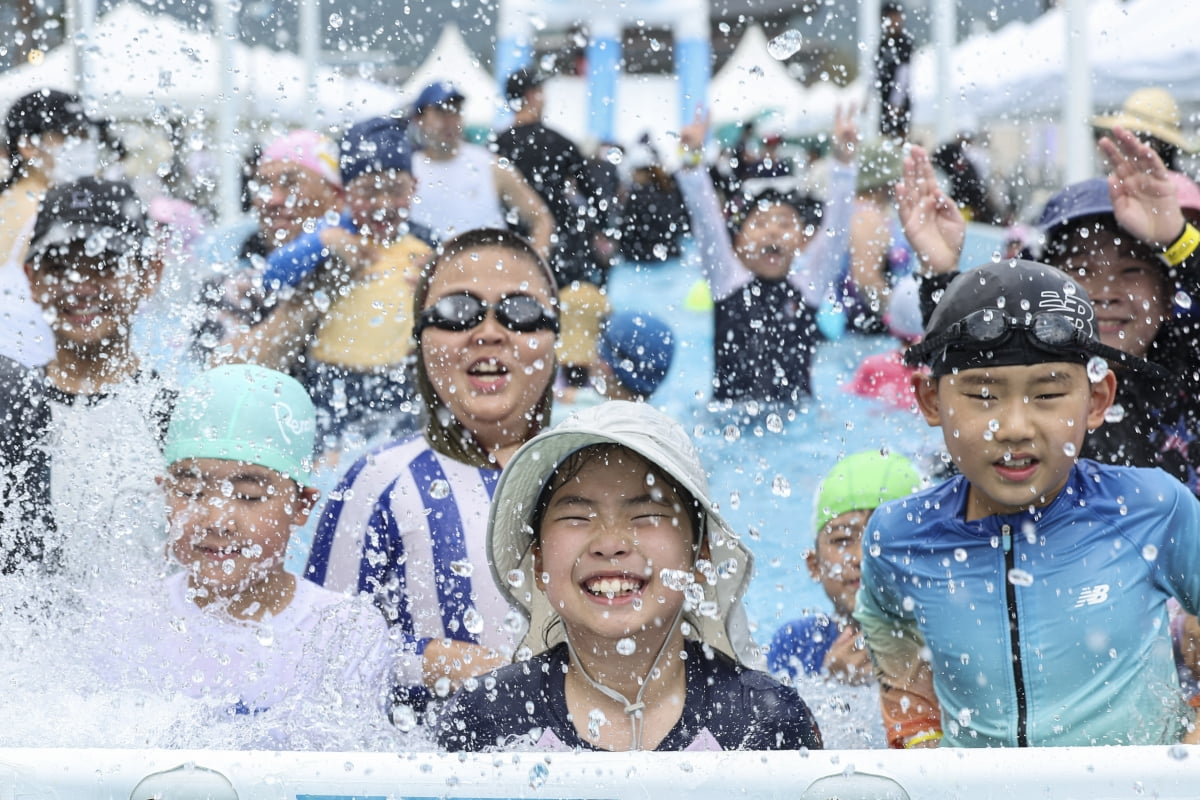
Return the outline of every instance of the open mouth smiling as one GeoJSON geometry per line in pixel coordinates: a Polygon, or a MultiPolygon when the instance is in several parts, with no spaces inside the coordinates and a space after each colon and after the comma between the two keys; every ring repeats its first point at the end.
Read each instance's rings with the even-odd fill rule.
{"type": "Polygon", "coordinates": [[[627,575],[619,576],[598,576],[586,579],[580,583],[581,588],[588,594],[594,597],[612,600],[617,598],[637,596],[641,594],[646,584],[646,580],[627,575]]]}

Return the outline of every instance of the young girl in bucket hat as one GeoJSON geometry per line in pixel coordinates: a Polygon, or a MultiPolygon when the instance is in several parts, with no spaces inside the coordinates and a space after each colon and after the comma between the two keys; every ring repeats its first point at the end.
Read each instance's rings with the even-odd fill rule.
{"type": "Polygon", "coordinates": [[[467,683],[447,707],[436,728],[440,744],[450,750],[519,749],[556,750],[702,750],[819,748],[822,740],[808,709],[796,692],[755,669],[763,660],[750,637],[741,600],[750,578],[753,557],[713,507],[699,456],[682,426],[647,405],[614,400],[584,411],[531,441],[515,454],[500,478],[489,522],[488,547],[496,582],[530,622],[519,662],[467,683]]]}

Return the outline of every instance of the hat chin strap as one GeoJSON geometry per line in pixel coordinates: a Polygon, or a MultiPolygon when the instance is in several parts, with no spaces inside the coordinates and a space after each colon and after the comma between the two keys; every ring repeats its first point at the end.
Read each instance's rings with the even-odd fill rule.
{"type": "Polygon", "coordinates": [[[629,717],[632,731],[632,750],[639,751],[644,750],[644,705],[643,698],[651,677],[658,668],[663,659],[671,640],[670,632],[678,626],[683,615],[684,603],[680,605],[675,617],[649,671],[641,682],[637,694],[632,702],[621,693],[616,690],[604,685],[592,677],[584,666],[575,649],[569,636],[565,637],[571,660],[588,683],[597,691],[622,705],[625,714],[629,717]]]}

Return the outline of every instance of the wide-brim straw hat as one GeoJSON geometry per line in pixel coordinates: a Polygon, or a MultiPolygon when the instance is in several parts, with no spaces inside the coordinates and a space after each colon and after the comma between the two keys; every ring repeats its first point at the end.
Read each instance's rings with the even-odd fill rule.
{"type": "Polygon", "coordinates": [[[696,638],[748,667],[763,668],[764,658],[751,636],[742,601],[753,571],[753,555],[713,505],[706,475],[693,442],[680,424],[645,403],[610,401],[578,413],[526,443],[506,465],[496,488],[490,516],[487,545],[494,577],[502,592],[530,623],[523,645],[535,654],[564,640],[563,625],[550,626],[556,615],[535,580],[533,551],[534,533],[531,524],[538,498],[558,467],[571,455],[588,446],[611,444],[628,448],[671,477],[699,503],[702,514],[704,531],[711,552],[712,578],[696,582],[703,588],[704,600],[684,615],[696,638]]]}
{"type": "Polygon", "coordinates": [[[1118,126],[1135,133],[1147,134],[1177,147],[1186,152],[1193,152],[1196,146],[1183,133],[1179,107],[1172,95],[1162,87],[1146,87],[1134,91],[1126,99],[1119,114],[1095,116],[1091,123],[1097,128],[1108,130],[1118,126]]]}

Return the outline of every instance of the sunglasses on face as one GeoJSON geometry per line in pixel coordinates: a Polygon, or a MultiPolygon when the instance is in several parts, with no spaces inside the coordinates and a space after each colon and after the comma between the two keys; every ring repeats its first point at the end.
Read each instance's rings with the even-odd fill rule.
{"type": "Polygon", "coordinates": [[[419,313],[414,333],[418,338],[426,328],[432,327],[440,330],[457,332],[470,330],[482,323],[491,308],[494,312],[496,320],[508,330],[519,333],[528,333],[546,330],[558,332],[559,324],[556,312],[543,305],[534,297],[520,293],[507,295],[493,305],[469,292],[463,292],[443,297],[419,313]]]}

